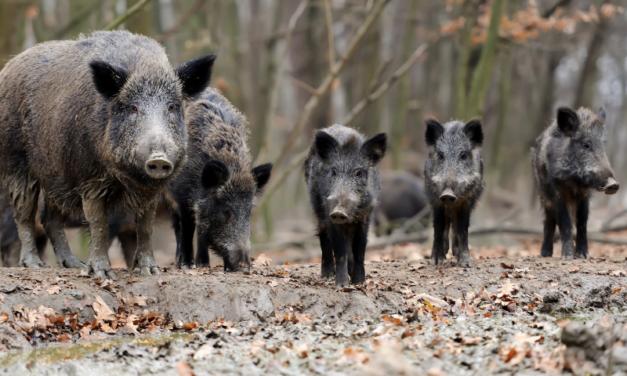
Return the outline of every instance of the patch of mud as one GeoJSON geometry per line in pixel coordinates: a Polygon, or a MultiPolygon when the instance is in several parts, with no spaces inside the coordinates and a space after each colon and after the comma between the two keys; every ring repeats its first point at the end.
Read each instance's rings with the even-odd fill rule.
{"type": "MultiPolygon", "coordinates": [[[[367,282],[363,287],[337,290],[332,281],[319,280],[320,264],[306,264],[254,267],[253,274],[225,273],[219,268],[184,271],[166,268],[160,276],[143,277],[136,271],[116,269],[119,281],[113,283],[81,275],[79,270],[52,269],[32,270],[18,268],[2,269],[0,276],[0,311],[8,313],[8,324],[17,325],[18,306],[34,309],[45,307],[64,314],[77,311],[79,324],[95,320],[93,304],[99,298],[117,313],[130,298],[142,297],[140,310],[158,312],[172,321],[174,329],[186,327],[182,323],[195,322],[201,324],[191,339],[146,347],[134,342],[110,345],[84,360],[70,360],[44,365],[30,365],[26,359],[3,372],[61,374],[135,374],[139,373],[178,374],[181,367],[193,369],[195,373],[254,374],[315,374],[331,372],[364,374],[379,369],[397,370],[397,374],[473,374],[484,368],[493,372],[514,372],[526,369],[547,372],[564,369],[565,347],[561,347],[558,322],[548,314],[563,318],[577,316],[595,318],[608,315],[623,323],[627,292],[624,260],[602,258],[567,262],[536,257],[473,260],[473,268],[458,268],[450,261],[440,268],[428,265],[428,260],[377,262],[366,265],[367,282]]],[[[77,344],[83,343],[76,332],[68,339],[77,344]]],[[[31,344],[42,346],[42,339],[31,338],[31,344]]]]}

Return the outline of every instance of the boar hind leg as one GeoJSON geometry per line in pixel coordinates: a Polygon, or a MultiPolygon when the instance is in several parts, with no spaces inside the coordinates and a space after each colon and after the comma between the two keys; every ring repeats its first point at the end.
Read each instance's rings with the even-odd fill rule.
{"type": "Polygon", "coordinates": [[[150,275],[156,275],[161,273],[156,263],[154,257],[152,243],[152,237],[155,214],[156,206],[156,201],[149,205],[147,209],[141,215],[137,215],[136,220],[137,242],[137,248],[131,269],[139,267],[141,274],[145,276],[150,275]]]}
{"type": "Polygon", "coordinates": [[[337,287],[348,286],[349,281],[348,274],[348,254],[350,251],[348,242],[344,235],[333,226],[330,227],[331,241],[333,248],[336,270],[335,283],[337,287]]]}
{"type": "Polygon", "coordinates": [[[95,277],[100,277],[104,279],[110,278],[113,280],[118,280],[112,269],[108,255],[109,235],[108,223],[106,214],[105,203],[103,199],[97,199],[83,198],[83,208],[86,219],[89,223],[90,235],[90,248],[88,264],[89,270],[93,273],[95,277]]]}
{"type": "Polygon", "coordinates": [[[546,207],[545,205],[544,237],[541,249],[541,257],[553,257],[553,240],[555,235],[555,231],[557,224],[557,210],[553,207],[546,207]]]}
{"type": "Polygon", "coordinates": [[[354,259],[353,268],[351,274],[351,279],[354,285],[362,285],[365,281],[365,267],[364,265],[367,240],[368,224],[356,227],[352,245],[352,254],[354,259]]]}
{"type": "Polygon", "coordinates": [[[320,230],[319,239],[322,252],[321,277],[323,279],[329,279],[335,276],[335,265],[333,252],[333,248],[328,228],[322,230],[320,230]]]}
{"type": "Polygon", "coordinates": [[[192,269],[197,268],[193,258],[193,238],[196,227],[196,225],[193,213],[185,205],[179,205],[179,212],[176,216],[179,224],[174,226],[177,239],[177,248],[176,265],[182,269],[192,269]]]}
{"type": "MultiPolygon", "coordinates": [[[[210,263],[209,246],[207,240],[204,236],[203,237],[200,231],[198,233],[197,240],[196,261],[196,265],[200,267],[210,267],[210,263]]],[[[224,259],[225,259],[224,263],[225,267],[227,264],[226,260],[228,256],[227,254],[224,259]]]]}
{"type": "Polygon", "coordinates": [[[47,236],[49,238],[54,250],[58,266],[66,268],[87,268],[87,265],[78,259],[71,253],[65,232],[65,216],[56,208],[52,207],[45,202],[41,216],[41,220],[47,236]]]}
{"type": "MultiPolygon", "coordinates": [[[[443,264],[447,254],[444,253],[444,246],[445,244],[444,239],[446,231],[446,223],[445,212],[444,208],[433,208],[434,235],[433,246],[432,250],[431,259],[431,264],[434,265],[443,264]]],[[[445,243],[448,244],[448,241],[445,243]]]]}
{"type": "Polygon", "coordinates": [[[572,220],[568,208],[566,204],[562,199],[558,199],[557,206],[557,221],[561,236],[562,242],[562,252],[561,259],[566,260],[570,260],[574,259],[574,245],[572,235],[572,220]]]}
{"type": "Polygon", "coordinates": [[[454,236],[457,241],[457,251],[454,247],[454,254],[456,253],[457,258],[458,262],[458,266],[463,267],[471,267],[471,262],[469,254],[468,237],[468,230],[470,219],[470,210],[466,208],[462,208],[457,214],[457,219],[455,223],[454,236]]]}
{"type": "Polygon", "coordinates": [[[27,177],[26,180],[19,177],[13,178],[9,177],[5,181],[10,200],[14,208],[13,213],[18,232],[19,238],[21,242],[21,248],[19,266],[38,269],[45,266],[38,253],[36,243],[35,219],[40,188],[38,183],[33,178],[27,177]]]}
{"type": "Polygon", "coordinates": [[[587,236],[587,224],[589,212],[589,202],[588,198],[583,198],[579,203],[576,210],[576,228],[577,226],[576,243],[575,258],[589,259],[587,236]]]}

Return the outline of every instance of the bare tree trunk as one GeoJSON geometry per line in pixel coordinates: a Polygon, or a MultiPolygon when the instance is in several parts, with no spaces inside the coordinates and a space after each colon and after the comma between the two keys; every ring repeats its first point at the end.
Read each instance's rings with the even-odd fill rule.
{"type": "Polygon", "coordinates": [[[472,34],[471,32],[476,23],[479,5],[479,0],[468,0],[463,3],[462,15],[465,19],[464,29],[461,35],[461,48],[457,62],[456,75],[455,104],[455,117],[462,120],[466,114],[466,102],[468,90],[468,78],[471,71],[469,62],[473,47],[471,38],[472,34]]]}

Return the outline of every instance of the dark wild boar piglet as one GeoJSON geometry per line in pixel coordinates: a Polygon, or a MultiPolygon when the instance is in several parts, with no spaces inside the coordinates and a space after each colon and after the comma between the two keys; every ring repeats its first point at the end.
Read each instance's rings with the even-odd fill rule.
{"type": "Polygon", "coordinates": [[[576,111],[567,107],[559,107],[556,119],[537,139],[531,151],[534,176],[545,215],[544,236],[541,251],[542,257],[551,257],[553,253],[553,238],[558,225],[562,240],[562,259],[571,260],[575,258],[589,258],[587,239],[587,224],[589,212],[589,204],[592,191],[596,190],[611,194],[616,193],[619,188],[605,151],[606,133],[604,124],[606,115],[604,107],[596,113],[584,107],[576,111]],[[576,227],[576,248],[573,242],[572,229],[574,223],[576,227]]]}
{"type": "Polygon", "coordinates": [[[428,201],[424,189],[424,181],[412,174],[402,171],[387,171],[381,173],[381,187],[380,202],[375,210],[374,219],[378,234],[385,233],[390,234],[393,227],[403,220],[411,218],[421,212],[424,208],[428,206],[428,201]]]}
{"type": "Polygon", "coordinates": [[[322,253],[322,268],[321,275],[323,279],[335,276],[336,286],[348,285],[350,275],[353,284],[363,284],[365,280],[364,263],[368,230],[372,212],[377,204],[380,191],[380,179],[376,166],[386,153],[386,135],[382,133],[368,139],[353,129],[340,125],[333,126],[317,131],[304,165],[304,171],[310,198],[317,221],[317,227],[322,253]]]}
{"type": "Polygon", "coordinates": [[[63,229],[66,216],[79,217],[83,212],[90,226],[90,254],[87,266],[97,276],[115,278],[108,255],[109,236],[107,213],[119,208],[134,213],[137,225],[137,247],[134,262],[144,276],[160,272],[154,261],[151,239],[156,205],[161,194],[185,158],[187,135],[183,114],[183,102],[203,91],[208,83],[213,56],[201,57],[173,70],[162,46],[152,39],[123,31],[99,32],[73,40],[47,42],[34,46],[9,61],[0,74],[0,175],[8,191],[22,245],[20,265],[36,268],[44,265],[37,253],[34,224],[39,192],[43,190],[47,207],[42,223],[51,242],[60,265],[67,267],[85,266],[71,254],[63,229]]]}
{"type": "Polygon", "coordinates": [[[471,266],[468,244],[468,230],[471,213],[478,201],[483,191],[483,162],[481,158],[480,151],[483,140],[482,126],[479,120],[472,120],[465,124],[460,121],[451,121],[443,125],[434,119],[429,119],[425,121],[427,126],[425,138],[428,149],[428,155],[425,166],[425,190],[433,210],[434,237],[431,258],[432,265],[443,264],[449,249],[449,228],[452,232],[452,243],[453,253],[457,258],[459,266],[466,267],[471,266]]]}
{"type": "Polygon", "coordinates": [[[213,89],[206,89],[197,100],[186,105],[186,121],[189,135],[188,148],[188,158],[179,175],[170,186],[169,193],[173,206],[173,224],[177,241],[176,264],[184,269],[200,266],[209,266],[209,248],[222,257],[225,271],[235,271],[239,269],[248,274],[251,265],[250,248],[250,216],[255,195],[259,195],[271,176],[272,164],[268,163],[250,169],[251,157],[246,143],[248,135],[247,120],[229,101],[213,89]],[[198,229],[196,262],[193,256],[193,235],[198,229]]]}

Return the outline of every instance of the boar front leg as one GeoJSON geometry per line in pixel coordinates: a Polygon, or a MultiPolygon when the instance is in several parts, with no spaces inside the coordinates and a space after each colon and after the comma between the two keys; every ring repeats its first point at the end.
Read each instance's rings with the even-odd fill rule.
{"type": "Polygon", "coordinates": [[[367,242],[368,224],[362,226],[357,224],[355,231],[352,244],[352,253],[354,257],[354,262],[351,277],[353,284],[358,285],[362,285],[365,281],[365,255],[367,242]]]}
{"type": "Polygon", "coordinates": [[[583,198],[579,203],[577,207],[576,214],[576,228],[577,226],[576,243],[575,258],[589,259],[590,257],[588,250],[587,231],[587,224],[589,212],[589,198],[583,198]]]}
{"type": "Polygon", "coordinates": [[[191,210],[187,206],[181,205],[179,207],[179,211],[176,218],[178,219],[178,225],[175,224],[175,231],[177,235],[177,244],[176,265],[182,269],[195,269],[196,267],[193,256],[194,252],[193,247],[193,238],[196,227],[195,219],[191,210]]]}
{"type": "Polygon", "coordinates": [[[471,213],[469,208],[463,207],[457,212],[454,233],[454,237],[457,238],[457,251],[455,251],[458,261],[458,266],[463,267],[471,267],[471,262],[469,254],[468,235],[468,231],[471,213]]]}
{"type": "Polygon", "coordinates": [[[331,237],[333,248],[336,270],[335,283],[337,287],[348,286],[349,281],[348,274],[348,254],[350,251],[348,242],[344,235],[333,224],[330,229],[331,237]]]}
{"type": "Polygon", "coordinates": [[[335,265],[333,252],[333,248],[329,232],[329,229],[325,227],[326,228],[321,229],[319,235],[319,239],[322,253],[321,270],[321,278],[324,280],[329,279],[335,276],[335,265]]]}
{"type": "Polygon", "coordinates": [[[568,208],[565,202],[560,198],[557,202],[557,220],[562,240],[562,251],[561,260],[574,260],[574,245],[572,235],[572,220],[569,213],[568,208]]]}
{"type": "Polygon", "coordinates": [[[90,247],[88,264],[89,270],[93,273],[95,277],[100,277],[104,279],[110,278],[113,280],[118,280],[112,269],[108,255],[108,247],[109,243],[108,238],[109,231],[105,203],[104,199],[97,199],[83,198],[83,209],[90,228],[90,247]]]}
{"type": "Polygon", "coordinates": [[[553,239],[555,234],[555,230],[557,225],[557,213],[555,207],[549,207],[545,206],[544,209],[545,213],[544,230],[544,237],[543,242],[541,248],[541,257],[553,257],[553,239]]]}
{"type": "Polygon", "coordinates": [[[51,207],[48,203],[44,203],[44,207],[41,216],[42,224],[54,250],[58,266],[66,268],[87,268],[87,265],[78,259],[71,253],[65,232],[65,216],[56,208],[51,207]]]}
{"type": "Polygon", "coordinates": [[[18,232],[19,238],[21,242],[21,251],[20,255],[19,266],[24,267],[38,269],[46,266],[39,256],[36,245],[35,221],[38,199],[40,188],[36,180],[29,178],[26,179],[9,177],[5,182],[9,195],[10,200],[14,208],[13,213],[18,232]]]}
{"type": "Polygon", "coordinates": [[[152,237],[156,206],[156,199],[141,215],[137,215],[136,219],[137,237],[137,248],[131,269],[140,268],[141,275],[147,276],[160,274],[160,270],[156,264],[154,257],[152,243],[152,237]]]}
{"type": "MultiPolygon", "coordinates": [[[[443,264],[446,257],[444,249],[445,242],[444,241],[445,233],[448,233],[445,228],[447,223],[446,220],[446,216],[444,208],[438,207],[433,209],[434,235],[433,245],[431,257],[431,264],[434,265],[443,264]]],[[[448,244],[448,241],[445,243],[448,244]]]]}

